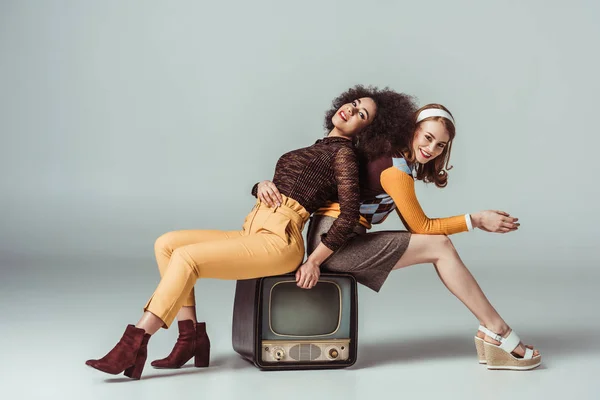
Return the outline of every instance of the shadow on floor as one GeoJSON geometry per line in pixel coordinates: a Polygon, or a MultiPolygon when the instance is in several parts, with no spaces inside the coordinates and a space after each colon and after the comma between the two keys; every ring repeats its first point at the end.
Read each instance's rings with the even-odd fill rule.
{"type": "MultiPolygon", "coordinates": [[[[358,358],[352,369],[359,369],[382,365],[432,359],[471,357],[475,360],[477,355],[472,337],[454,333],[448,335],[431,337],[401,337],[379,340],[375,343],[363,342],[359,341],[358,358]]],[[[597,334],[592,327],[582,327],[578,329],[570,329],[556,328],[542,331],[525,332],[519,336],[527,344],[531,344],[542,353],[542,366],[554,357],[566,358],[564,357],[588,355],[596,357],[600,350],[600,343],[597,339],[597,334]]]]}
{"type": "MultiPolygon", "coordinates": [[[[359,351],[357,363],[348,369],[357,370],[384,365],[399,364],[439,359],[458,358],[472,358],[476,363],[476,351],[472,336],[454,333],[450,333],[444,336],[428,337],[402,337],[383,339],[376,342],[359,342],[359,351]]],[[[528,344],[532,344],[541,351],[543,359],[542,364],[538,369],[546,369],[553,359],[562,359],[570,357],[597,357],[600,352],[600,344],[593,328],[583,328],[577,329],[560,329],[530,332],[520,337],[528,344]]],[[[213,358],[209,368],[194,368],[192,362],[177,370],[157,370],[147,365],[142,376],[142,380],[175,376],[196,374],[217,373],[222,370],[255,369],[252,364],[241,358],[238,354],[233,353],[229,355],[213,358]]],[[[114,383],[131,381],[131,379],[123,377],[105,379],[105,382],[114,383]]]]}
{"type": "MultiPolygon", "coordinates": [[[[249,363],[242,359],[236,354],[234,355],[223,356],[212,359],[211,358],[210,367],[206,368],[195,368],[192,360],[182,367],[178,369],[156,369],[152,367],[147,363],[144,369],[141,380],[144,380],[196,374],[205,374],[216,373],[223,369],[238,369],[246,367],[253,367],[249,363]]],[[[111,378],[105,379],[105,382],[110,383],[118,383],[135,381],[129,378],[121,376],[117,378],[111,378]]]]}

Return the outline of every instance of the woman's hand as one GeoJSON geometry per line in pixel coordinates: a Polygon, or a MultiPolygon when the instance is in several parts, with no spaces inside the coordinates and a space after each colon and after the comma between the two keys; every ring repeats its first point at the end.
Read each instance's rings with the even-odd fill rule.
{"type": "Polygon", "coordinates": [[[318,265],[309,258],[305,263],[300,266],[296,273],[296,278],[297,286],[304,289],[310,289],[316,285],[319,279],[320,275],[320,269],[318,265]]]}
{"type": "Polygon", "coordinates": [[[273,182],[266,180],[260,182],[257,187],[257,196],[259,200],[260,200],[268,206],[271,207],[276,206],[274,205],[280,206],[283,200],[279,191],[273,182]]]}
{"type": "Polygon", "coordinates": [[[517,218],[511,217],[507,212],[496,210],[487,210],[471,214],[473,226],[488,232],[505,233],[516,231],[520,225],[517,218]]]}

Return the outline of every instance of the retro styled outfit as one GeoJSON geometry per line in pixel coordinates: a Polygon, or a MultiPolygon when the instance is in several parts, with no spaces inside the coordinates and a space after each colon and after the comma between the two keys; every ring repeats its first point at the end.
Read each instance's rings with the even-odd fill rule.
{"type": "MultiPolygon", "coordinates": [[[[193,287],[198,278],[212,278],[237,280],[284,274],[295,270],[303,260],[305,251],[302,230],[310,214],[329,201],[335,201],[339,206],[339,216],[330,226],[322,243],[334,251],[341,247],[351,234],[359,219],[359,177],[357,157],[351,140],[340,137],[327,137],[316,141],[312,146],[284,154],[277,162],[273,180],[283,197],[281,206],[271,208],[258,201],[246,218],[241,231],[193,230],[169,232],[158,239],[155,247],[157,260],[162,279],[143,309],[161,318],[165,328],[169,327],[182,306],[193,306],[195,302],[193,287]]],[[[88,360],[86,364],[114,375],[126,369],[126,375],[139,379],[146,357],[146,347],[149,337],[144,330],[130,325],[116,347],[101,360],[88,360]]],[[[207,366],[208,339],[204,340],[205,329],[202,325],[202,334],[197,339],[189,326],[189,343],[205,343],[181,356],[177,346],[168,358],[154,366],[176,368],[196,354],[196,366],[207,366]]]]}
{"type": "MultiPolygon", "coordinates": [[[[322,271],[351,273],[359,282],[377,292],[379,291],[392,269],[407,249],[411,234],[449,235],[473,230],[472,222],[469,214],[443,218],[430,219],[424,213],[416,196],[414,182],[415,170],[401,157],[383,157],[362,165],[360,170],[361,188],[360,222],[353,231],[353,237],[348,240],[321,265],[322,271]],[[384,231],[365,233],[372,225],[383,222],[395,208],[402,221],[409,231],[384,231]]],[[[529,370],[541,365],[541,355],[534,356],[534,350],[526,348],[523,358],[515,357],[512,353],[521,341],[518,335],[513,331],[505,338],[479,325],[479,330],[498,341],[500,345],[491,344],[475,336],[475,341],[479,362],[487,365],[487,369],[529,370]]],[[[338,203],[332,202],[316,211],[310,219],[307,238],[308,255],[315,249],[321,239],[327,236],[329,227],[334,223],[340,211],[338,203]]],[[[444,110],[434,108],[422,110],[416,118],[417,123],[429,117],[438,116],[444,117],[454,123],[452,116],[444,110]]]]}
{"type": "MultiPolygon", "coordinates": [[[[378,292],[394,266],[406,250],[412,233],[427,234],[453,234],[473,229],[469,214],[445,218],[430,219],[424,213],[416,196],[412,169],[403,157],[383,157],[363,165],[360,172],[361,186],[360,223],[355,226],[352,237],[320,266],[323,271],[352,273],[360,283],[378,292]],[[382,223],[395,209],[404,224],[411,231],[383,231],[367,233],[373,224],[382,223]]],[[[327,236],[328,229],[333,224],[339,213],[339,204],[330,203],[315,212],[309,224],[307,240],[307,249],[309,254],[314,250],[323,236],[327,236]]]]}

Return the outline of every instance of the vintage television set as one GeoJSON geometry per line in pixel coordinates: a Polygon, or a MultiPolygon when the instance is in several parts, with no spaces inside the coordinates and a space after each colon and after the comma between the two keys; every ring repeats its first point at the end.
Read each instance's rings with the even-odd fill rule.
{"type": "Polygon", "coordinates": [[[322,273],[319,282],[311,289],[302,289],[296,286],[295,275],[291,274],[237,281],[234,304],[232,334],[232,343],[235,351],[262,370],[346,368],[354,364],[357,357],[358,321],[357,286],[356,279],[350,274],[337,274],[322,273]]]}

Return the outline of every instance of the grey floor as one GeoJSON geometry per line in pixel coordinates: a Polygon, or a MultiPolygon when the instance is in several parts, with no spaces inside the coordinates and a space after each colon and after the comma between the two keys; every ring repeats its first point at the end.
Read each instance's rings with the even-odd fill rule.
{"type": "Polygon", "coordinates": [[[163,399],[178,396],[185,398],[235,399],[239,398],[284,399],[363,399],[410,398],[481,399],[600,398],[600,374],[599,314],[595,307],[600,301],[598,286],[600,272],[582,268],[552,268],[534,275],[523,266],[500,269],[481,266],[471,269],[495,306],[524,340],[540,349],[543,355],[543,366],[530,372],[490,371],[477,363],[472,337],[478,323],[458,300],[448,293],[430,266],[417,266],[393,273],[379,294],[360,288],[360,321],[359,356],[356,365],[349,369],[326,371],[262,372],[240,358],[231,348],[231,316],[234,282],[202,281],[197,284],[200,318],[207,321],[212,344],[211,368],[206,369],[184,368],[175,371],[155,370],[149,366],[149,361],[167,354],[175,340],[176,329],[162,330],[150,340],[148,360],[142,381],[131,381],[121,376],[105,375],[84,365],[85,359],[103,356],[117,342],[127,323],[135,323],[159,276],[152,260],[112,260],[95,257],[77,260],[30,260],[14,257],[1,261],[0,302],[2,315],[0,379],[3,399],[88,399],[127,398],[163,399]]]}

